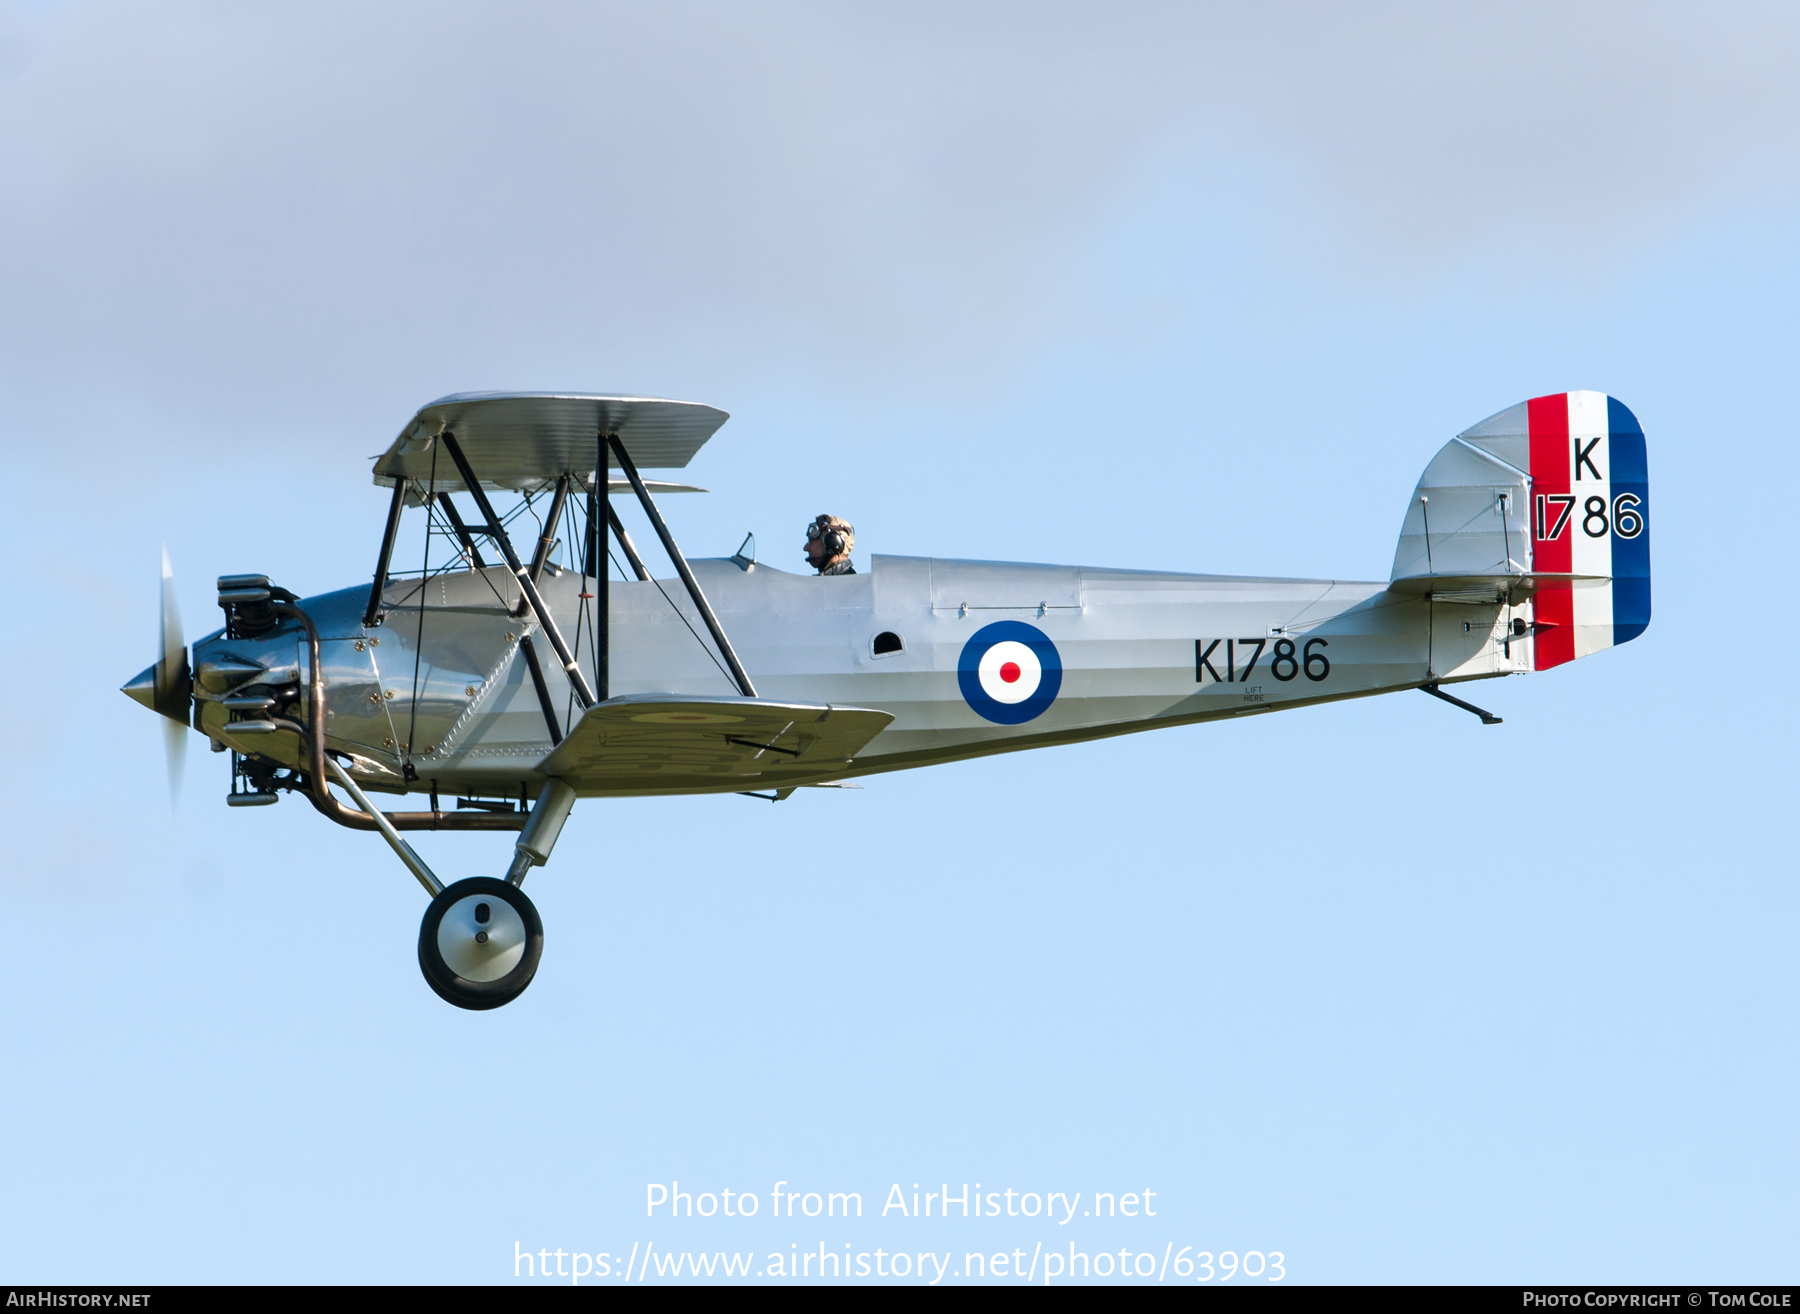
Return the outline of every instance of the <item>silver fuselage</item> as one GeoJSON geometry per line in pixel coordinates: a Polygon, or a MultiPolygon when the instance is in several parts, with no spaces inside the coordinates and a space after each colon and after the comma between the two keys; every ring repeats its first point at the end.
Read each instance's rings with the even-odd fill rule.
{"type": "MultiPolygon", "coordinates": [[[[1248,578],[879,556],[866,574],[815,578],[725,559],[690,563],[761,698],[881,709],[896,719],[832,779],[1315,703],[1530,669],[1529,639],[1505,639],[1516,609],[1490,604],[1456,605],[1391,594],[1382,583],[1248,578]],[[1017,726],[988,721],[965,699],[957,670],[971,636],[1005,618],[1025,621],[1053,641],[1063,669],[1060,691],[1040,716],[1017,726]],[[877,655],[874,639],[898,635],[901,650],[877,655]]],[[[353,756],[356,778],[376,789],[517,796],[537,792],[552,741],[518,643],[539,629],[520,609],[517,582],[503,567],[446,574],[388,584],[384,622],[365,628],[366,584],[304,600],[321,634],[329,748],[353,756]]],[[[610,694],[735,695],[680,581],[610,583],[610,694]]],[[[217,743],[287,766],[301,765],[298,735],[232,735],[222,697],[309,676],[305,647],[292,623],[249,641],[214,634],[194,645],[198,727],[217,743]],[[220,674],[233,664],[263,668],[263,674],[220,674]]],[[[593,678],[592,580],[565,571],[541,578],[543,596],[584,669],[593,678]]],[[[565,729],[581,716],[563,671],[543,662],[553,706],[565,729]]],[[[606,794],[670,793],[648,779],[606,794]]],[[[744,789],[742,778],[710,789],[744,789]]]]}

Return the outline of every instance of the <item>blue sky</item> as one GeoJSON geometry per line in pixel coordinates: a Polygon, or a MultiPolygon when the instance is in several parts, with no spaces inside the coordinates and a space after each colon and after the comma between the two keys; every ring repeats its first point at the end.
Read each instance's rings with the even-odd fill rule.
{"type": "MultiPolygon", "coordinates": [[[[1794,19],[1777,8],[1529,7],[1475,18],[1420,8],[1121,9],[829,9],[352,7],[263,10],[60,4],[9,7],[0,26],[0,385],[20,547],[0,641],[12,699],[1,871],[13,924],[0,1268],[13,1281],[512,1281],[515,1249],[787,1252],[1065,1247],[1283,1252],[1290,1281],[1792,1281],[1795,1276],[1795,868],[1786,841],[1794,620],[1778,600],[1796,458],[1786,430],[1797,335],[1794,19]],[[480,1016],[441,1005],[416,970],[418,889],[382,846],[297,806],[228,812],[224,763],[196,742],[172,813],[157,723],[115,691],[153,656],[159,547],[172,553],[191,637],[210,629],[212,576],[256,569],[305,594],[365,579],[385,504],[365,465],[421,403],[455,390],[571,386],[692,397],[734,414],[689,473],[715,492],[668,508],[690,553],[725,555],[749,529],[776,565],[820,509],[855,521],[859,551],[1381,579],[1416,475],[1448,435],[1531,394],[1594,387],[1624,399],[1650,437],[1656,618],[1641,640],[1554,672],[1481,686],[1498,728],[1410,694],[902,774],[772,807],[737,798],[584,803],[530,890],[548,924],[543,969],[517,1004],[480,1016]],[[892,1183],[1156,1194],[1155,1220],[879,1218],[892,1183]],[[756,1219],[645,1219],[646,1183],[762,1193],[756,1219]],[[768,1216],[773,1186],[862,1193],[868,1217],[849,1225],[768,1216]]],[[[440,875],[493,874],[506,840],[423,836],[440,875]]]]}

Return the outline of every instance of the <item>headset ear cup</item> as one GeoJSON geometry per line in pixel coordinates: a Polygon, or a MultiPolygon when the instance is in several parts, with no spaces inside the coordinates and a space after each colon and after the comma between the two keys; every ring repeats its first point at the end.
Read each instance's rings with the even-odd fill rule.
{"type": "Polygon", "coordinates": [[[828,529],[825,536],[825,544],[828,555],[834,557],[842,553],[845,547],[844,537],[835,529],[828,529]]]}

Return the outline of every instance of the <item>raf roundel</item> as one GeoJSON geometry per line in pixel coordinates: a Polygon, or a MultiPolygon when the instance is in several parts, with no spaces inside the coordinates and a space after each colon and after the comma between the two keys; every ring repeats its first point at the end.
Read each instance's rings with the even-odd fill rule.
{"type": "Polygon", "coordinates": [[[1008,620],[992,623],[977,631],[966,643],[959,658],[958,677],[961,694],[972,709],[989,722],[1015,726],[1033,720],[1047,710],[1061,689],[1062,665],[1056,647],[1044,632],[1024,622],[1008,620]]]}

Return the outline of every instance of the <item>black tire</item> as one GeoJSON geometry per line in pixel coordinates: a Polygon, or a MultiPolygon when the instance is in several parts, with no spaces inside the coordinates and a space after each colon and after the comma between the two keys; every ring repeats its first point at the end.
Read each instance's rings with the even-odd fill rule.
{"type": "Polygon", "coordinates": [[[441,998],[462,1009],[484,1010],[500,1007],[520,995],[534,978],[543,950],[543,930],[539,914],[522,890],[502,880],[477,876],[449,885],[430,902],[422,921],[418,949],[419,965],[428,984],[441,998]]]}

